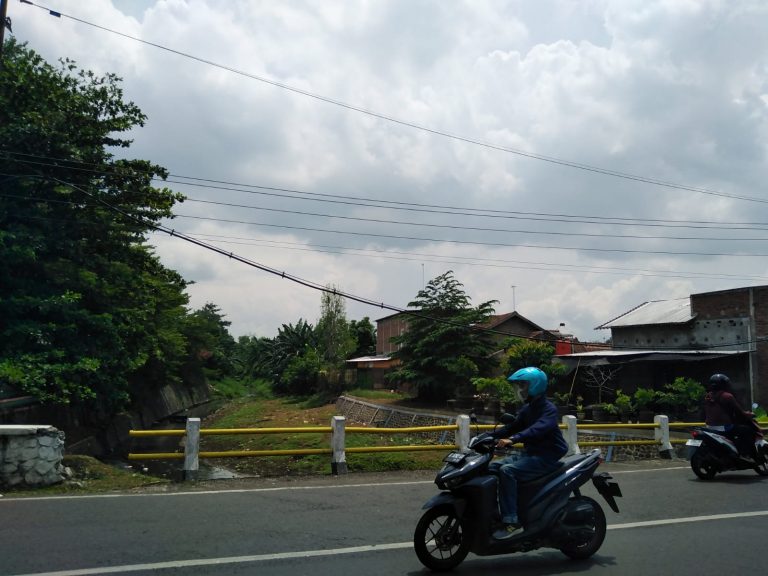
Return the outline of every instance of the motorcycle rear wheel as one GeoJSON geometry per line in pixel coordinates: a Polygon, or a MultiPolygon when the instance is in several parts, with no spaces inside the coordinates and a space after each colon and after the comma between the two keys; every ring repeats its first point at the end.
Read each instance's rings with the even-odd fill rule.
{"type": "Polygon", "coordinates": [[[588,502],[592,507],[593,513],[592,521],[584,528],[589,532],[589,536],[581,541],[569,543],[559,548],[562,553],[572,559],[579,560],[589,558],[598,551],[604,540],[606,535],[606,520],[604,512],[598,502],[589,497],[581,496],[579,500],[584,502],[588,502]]]}
{"type": "Polygon", "coordinates": [[[706,457],[706,453],[699,449],[691,456],[691,467],[696,476],[704,480],[711,480],[717,472],[717,470],[713,463],[706,457]]]}
{"type": "Polygon", "coordinates": [[[434,571],[446,571],[452,569],[462,562],[469,552],[471,541],[471,536],[466,529],[464,523],[457,515],[453,506],[446,504],[427,510],[418,522],[414,534],[414,546],[417,556],[424,566],[434,571]]]}

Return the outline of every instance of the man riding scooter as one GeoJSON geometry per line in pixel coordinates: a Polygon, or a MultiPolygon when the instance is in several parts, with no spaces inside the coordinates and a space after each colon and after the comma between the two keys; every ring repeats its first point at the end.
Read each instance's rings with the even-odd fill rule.
{"type": "Polygon", "coordinates": [[[504,448],[517,443],[523,443],[524,451],[491,463],[489,467],[490,471],[499,474],[499,504],[502,522],[505,526],[494,533],[494,538],[504,540],[515,536],[523,530],[518,518],[517,509],[517,482],[535,479],[555,470],[560,466],[559,459],[567,453],[568,446],[559,428],[557,408],[545,396],[548,384],[548,377],[540,368],[528,367],[516,371],[507,380],[519,386],[520,394],[526,401],[517,414],[515,421],[494,432],[493,436],[498,439],[497,447],[504,448]]]}
{"type": "Polygon", "coordinates": [[[742,409],[732,392],[730,379],[725,374],[717,373],[710,377],[708,389],[704,402],[707,428],[721,431],[731,438],[742,456],[756,459],[759,451],[766,450],[766,444],[762,432],[753,419],[753,414],[742,409]]]}

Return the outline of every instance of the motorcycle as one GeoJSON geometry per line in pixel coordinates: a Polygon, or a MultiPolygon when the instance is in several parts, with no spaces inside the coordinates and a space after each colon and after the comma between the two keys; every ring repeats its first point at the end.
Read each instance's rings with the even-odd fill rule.
{"type": "Polygon", "coordinates": [[[490,433],[483,433],[470,439],[468,450],[451,452],[444,459],[444,465],[434,480],[441,492],[425,503],[422,509],[426,510],[418,522],[414,534],[414,547],[419,560],[432,571],[448,571],[462,562],[469,552],[484,556],[524,552],[544,547],[556,548],[572,559],[586,559],[598,551],[606,535],[606,517],[598,501],[581,494],[580,487],[590,480],[614,512],[619,512],[615,498],[621,496],[620,488],[608,473],[594,474],[602,460],[599,448],[588,453],[565,457],[557,470],[529,482],[518,482],[518,517],[524,528],[522,532],[508,539],[498,540],[493,537],[493,532],[502,526],[497,497],[498,476],[489,472],[488,466],[494,455],[497,441],[490,433]]]}
{"type": "MultiPolygon", "coordinates": [[[[704,427],[691,430],[692,438],[685,443],[689,450],[691,467],[696,476],[704,480],[710,480],[719,472],[753,469],[761,476],[768,476],[768,444],[763,440],[758,441],[752,454],[748,455],[741,454],[731,435],[719,430],[704,427]]],[[[752,429],[756,436],[762,438],[762,431],[753,416],[752,429]]]]}

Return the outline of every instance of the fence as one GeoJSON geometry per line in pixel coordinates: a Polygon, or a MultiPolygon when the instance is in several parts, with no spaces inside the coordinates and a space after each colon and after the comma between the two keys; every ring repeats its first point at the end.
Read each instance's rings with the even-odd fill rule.
{"type": "MultiPolygon", "coordinates": [[[[494,425],[471,424],[469,416],[459,414],[455,424],[397,428],[346,426],[346,419],[342,416],[334,416],[329,427],[209,429],[201,429],[199,418],[188,418],[185,429],[167,430],[131,430],[128,435],[135,437],[179,436],[185,438],[183,452],[161,453],[132,453],[128,455],[128,460],[184,460],[183,475],[185,479],[197,479],[200,458],[256,457],[269,456],[330,454],[332,474],[342,474],[347,472],[346,453],[467,450],[472,431],[494,429],[494,425]],[[212,452],[199,450],[200,437],[204,435],[245,434],[282,434],[287,433],[325,433],[331,435],[329,448],[317,448],[282,450],[257,450],[212,452]],[[391,446],[346,447],[346,434],[382,434],[431,433],[442,432],[439,444],[391,446]],[[445,434],[454,432],[454,444],[445,444],[445,434]]],[[[565,415],[560,426],[568,445],[570,454],[580,453],[582,447],[606,446],[656,446],[660,455],[669,457],[673,450],[673,444],[683,444],[686,440],[670,438],[670,429],[703,426],[704,422],[684,423],[670,423],[666,415],[656,415],[653,423],[641,424],[603,424],[579,425],[575,416],[565,415]],[[646,440],[578,440],[579,430],[615,430],[628,428],[653,430],[655,438],[646,440]]]]}

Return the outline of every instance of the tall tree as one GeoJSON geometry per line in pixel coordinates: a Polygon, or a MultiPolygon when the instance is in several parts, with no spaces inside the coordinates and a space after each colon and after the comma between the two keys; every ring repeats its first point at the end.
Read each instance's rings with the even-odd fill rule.
{"type": "Polygon", "coordinates": [[[179,329],[187,315],[186,282],[175,272],[165,268],[145,242],[149,231],[162,219],[172,216],[172,206],[183,197],[167,189],[152,186],[153,179],[166,177],[164,168],[143,160],[116,159],[113,150],[129,148],[131,141],[121,135],[144,124],[146,118],[135,104],[124,101],[119,79],[110,73],[101,77],[66,60],[58,67],[51,66],[31,50],[11,39],[4,46],[4,64],[0,72],[0,323],[0,378],[46,402],[67,403],[97,399],[102,406],[114,410],[128,403],[132,386],[149,386],[179,377],[179,369],[186,356],[186,339],[179,329]]]}
{"type": "Polygon", "coordinates": [[[315,330],[320,353],[325,364],[332,370],[340,370],[349,354],[354,348],[355,342],[351,335],[346,317],[345,299],[336,292],[335,286],[328,286],[326,291],[321,293],[321,314],[315,330]]]}
{"type": "Polygon", "coordinates": [[[376,328],[372,323],[368,315],[361,320],[351,320],[349,324],[350,332],[355,343],[355,347],[348,357],[358,357],[372,355],[376,353],[376,347],[377,341],[376,328]]]}
{"type": "Polygon", "coordinates": [[[490,354],[495,346],[487,333],[476,329],[475,325],[487,322],[494,311],[493,305],[496,301],[489,301],[473,307],[460,282],[454,278],[452,270],[431,280],[418,294],[417,298],[408,305],[419,313],[409,319],[408,330],[392,340],[400,347],[392,356],[401,362],[400,366],[387,377],[394,383],[407,383],[415,386],[420,399],[428,401],[442,401],[470,387],[470,378],[488,371],[495,364],[490,354]]]}

